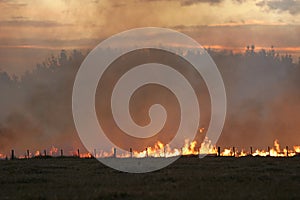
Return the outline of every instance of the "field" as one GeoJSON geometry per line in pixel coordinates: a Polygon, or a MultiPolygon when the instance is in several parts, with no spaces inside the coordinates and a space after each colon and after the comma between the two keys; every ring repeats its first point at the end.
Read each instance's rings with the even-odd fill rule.
{"type": "Polygon", "coordinates": [[[203,159],[183,157],[178,160],[166,168],[152,173],[142,174],[131,174],[119,172],[109,168],[103,165],[94,159],[64,158],[49,158],[14,160],[4,160],[0,161],[0,200],[11,199],[33,200],[36,199],[49,199],[53,200],[58,199],[106,199],[300,199],[300,157],[288,158],[256,157],[245,157],[241,158],[223,157],[207,157],[203,159]]]}

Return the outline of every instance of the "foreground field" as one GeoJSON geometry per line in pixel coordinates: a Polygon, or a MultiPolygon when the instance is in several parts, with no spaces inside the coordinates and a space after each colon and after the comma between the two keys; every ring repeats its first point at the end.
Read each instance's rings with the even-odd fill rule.
{"type": "Polygon", "coordinates": [[[300,157],[289,158],[253,157],[236,158],[216,157],[208,157],[203,159],[193,158],[181,158],[168,167],[156,172],[144,174],[134,174],[122,173],[106,167],[93,159],[65,158],[59,158],[0,161],[0,200],[11,199],[49,199],[53,200],[58,199],[149,199],[300,199],[300,157]]]}

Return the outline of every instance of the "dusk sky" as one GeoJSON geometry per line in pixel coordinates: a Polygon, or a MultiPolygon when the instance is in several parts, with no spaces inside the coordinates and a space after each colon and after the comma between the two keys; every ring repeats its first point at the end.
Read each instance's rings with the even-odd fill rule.
{"type": "Polygon", "coordinates": [[[235,51],[243,51],[247,45],[255,44],[257,48],[270,48],[272,44],[279,53],[291,53],[297,63],[300,52],[300,1],[296,0],[178,0],[89,0],[85,1],[71,0],[0,0],[0,69],[9,73],[20,75],[26,71],[31,69],[51,55],[57,55],[61,49],[71,50],[78,49],[85,51],[94,47],[101,41],[113,34],[133,28],[150,26],[171,28],[187,34],[198,41],[202,45],[206,47],[231,49],[235,51]]]}

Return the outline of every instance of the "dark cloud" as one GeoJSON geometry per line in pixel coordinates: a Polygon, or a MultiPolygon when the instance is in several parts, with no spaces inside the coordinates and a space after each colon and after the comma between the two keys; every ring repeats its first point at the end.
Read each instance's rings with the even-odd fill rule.
{"type": "Polygon", "coordinates": [[[13,1],[11,0],[0,0],[0,3],[11,3],[13,1]]]}
{"type": "Polygon", "coordinates": [[[118,3],[111,5],[115,8],[121,7],[125,7],[127,5],[124,3],[118,3]]]}
{"type": "Polygon", "coordinates": [[[163,2],[164,1],[168,1],[179,2],[180,4],[180,5],[184,6],[188,6],[196,4],[204,3],[213,4],[218,4],[224,1],[225,0],[141,0],[139,1],[148,2],[155,1],[159,1],[163,2]]]}
{"type": "Polygon", "coordinates": [[[264,0],[259,2],[255,5],[262,7],[265,7],[271,10],[284,11],[288,11],[290,14],[295,15],[299,14],[300,12],[300,1],[296,0],[274,0],[268,1],[264,0]]]}
{"type": "Polygon", "coordinates": [[[23,7],[27,6],[27,3],[22,3],[24,2],[20,3],[22,2],[17,2],[13,0],[0,0],[0,4],[5,5],[11,7],[20,8],[18,7],[23,7]]]}
{"type": "Polygon", "coordinates": [[[37,38],[31,37],[33,38],[18,38],[14,39],[8,38],[3,38],[0,42],[0,49],[3,48],[14,48],[12,47],[18,48],[18,46],[28,45],[32,46],[41,47],[48,47],[48,49],[58,48],[58,49],[63,47],[67,48],[68,47],[79,47],[77,48],[84,47],[92,47],[98,44],[103,38],[91,38],[71,39],[63,39],[65,40],[59,39],[47,39],[37,38]]]}
{"type": "Polygon", "coordinates": [[[23,20],[27,19],[27,17],[21,16],[12,16],[11,19],[14,20],[23,20]]]}
{"type": "Polygon", "coordinates": [[[53,27],[68,26],[72,26],[72,24],[64,24],[54,21],[44,20],[2,20],[4,21],[0,21],[0,26],[15,26],[19,27],[21,26],[38,27],[53,27]]]}
{"type": "Polygon", "coordinates": [[[217,4],[221,3],[223,0],[182,0],[181,3],[181,5],[186,6],[197,4],[202,3],[217,4]]]}
{"type": "Polygon", "coordinates": [[[231,0],[234,2],[239,3],[243,3],[247,1],[248,0],[231,0]]]}

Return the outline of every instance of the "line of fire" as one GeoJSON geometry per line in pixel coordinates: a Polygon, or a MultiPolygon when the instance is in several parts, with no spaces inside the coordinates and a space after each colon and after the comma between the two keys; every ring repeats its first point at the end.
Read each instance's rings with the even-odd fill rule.
{"type": "Polygon", "coordinates": [[[94,153],[81,153],[79,149],[75,151],[69,151],[65,155],[63,149],[59,149],[53,146],[51,147],[49,151],[45,150],[42,151],[38,150],[32,153],[30,150],[26,150],[24,154],[18,155],[16,153],[12,148],[11,155],[0,154],[0,159],[21,159],[53,157],[66,157],[93,158],[149,158],[147,157],[156,158],[166,158],[170,157],[183,156],[197,156],[201,157],[206,156],[213,156],[236,157],[236,158],[248,156],[275,157],[293,157],[295,156],[300,157],[300,145],[291,147],[290,149],[287,145],[285,148],[281,148],[278,140],[274,141],[274,147],[267,147],[267,149],[254,149],[253,147],[249,147],[248,150],[244,149],[240,149],[235,147],[229,148],[223,148],[212,145],[209,139],[205,138],[198,149],[197,141],[191,141],[185,140],[185,145],[180,149],[174,148],[173,150],[168,144],[164,145],[164,144],[158,141],[154,147],[148,147],[143,151],[133,151],[131,147],[127,153],[119,154],[113,146],[110,152],[105,152],[99,149],[94,149],[94,153]]]}

